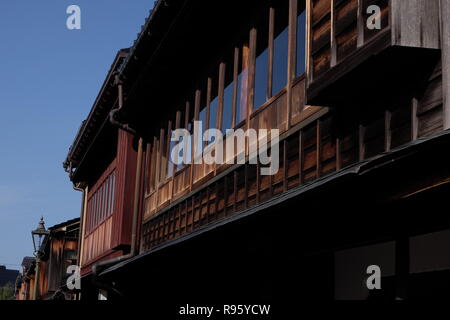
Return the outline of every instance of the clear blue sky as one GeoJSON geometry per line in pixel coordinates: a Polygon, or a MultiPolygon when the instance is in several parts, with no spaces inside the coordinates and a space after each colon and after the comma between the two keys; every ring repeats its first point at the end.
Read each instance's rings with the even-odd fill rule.
{"type": "Polygon", "coordinates": [[[47,227],[80,216],[81,194],[73,190],[68,178],[62,167],[62,163],[81,123],[86,117],[98,93],[118,49],[131,46],[153,5],[153,0],[134,0],[130,1],[116,0],[2,0],[0,4],[0,176],[0,264],[14,264],[7,267],[17,269],[23,257],[32,254],[31,230],[36,228],[40,215],[44,215],[47,227]],[[66,26],[66,9],[73,3],[81,8],[81,30],[68,30],[66,26]]]}

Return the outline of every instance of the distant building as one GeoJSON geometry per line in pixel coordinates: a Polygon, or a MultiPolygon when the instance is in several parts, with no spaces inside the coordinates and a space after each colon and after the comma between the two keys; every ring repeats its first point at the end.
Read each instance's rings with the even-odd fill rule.
{"type": "Polygon", "coordinates": [[[6,266],[1,266],[0,264],[0,287],[10,284],[14,285],[14,284],[19,273],[19,271],[15,270],[11,270],[6,268],[6,266]]]}
{"type": "Polygon", "coordinates": [[[15,283],[16,287],[15,296],[16,294],[16,300],[28,300],[31,298],[30,287],[30,283],[32,279],[31,275],[34,271],[35,257],[24,257],[22,261],[19,275],[18,275],[15,283]]]}
{"type": "MultiPolygon", "coordinates": [[[[43,255],[39,270],[39,285],[37,299],[46,300],[56,299],[67,300],[72,300],[76,298],[77,292],[69,290],[66,285],[67,278],[70,274],[67,273],[68,267],[72,265],[77,265],[78,240],[79,226],[79,219],[77,218],[54,226],[49,228],[50,234],[44,238],[41,248],[43,255]]],[[[23,260],[20,274],[17,278],[16,287],[16,300],[28,300],[32,299],[35,285],[35,268],[36,262],[34,257],[25,257],[23,260]]]]}

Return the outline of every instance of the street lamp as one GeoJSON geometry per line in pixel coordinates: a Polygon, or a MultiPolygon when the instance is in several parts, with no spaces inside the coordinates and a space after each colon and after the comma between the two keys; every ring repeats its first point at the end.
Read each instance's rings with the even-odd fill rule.
{"type": "Polygon", "coordinates": [[[33,243],[34,247],[34,254],[36,258],[35,278],[35,282],[33,290],[33,300],[37,299],[39,280],[39,267],[43,253],[41,249],[42,242],[45,236],[49,235],[50,231],[46,230],[44,220],[42,216],[37,228],[31,232],[32,234],[33,243]]]}

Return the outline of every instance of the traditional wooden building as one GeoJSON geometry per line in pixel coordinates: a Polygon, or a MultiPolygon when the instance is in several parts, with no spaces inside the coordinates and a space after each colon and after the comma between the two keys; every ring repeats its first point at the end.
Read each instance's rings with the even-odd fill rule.
{"type": "MultiPolygon", "coordinates": [[[[156,303],[168,295],[175,301],[186,297],[216,301],[230,297],[259,299],[290,298],[293,291],[307,298],[332,299],[401,299],[428,296],[449,296],[450,262],[446,254],[450,242],[450,220],[441,209],[450,188],[449,157],[445,151],[450,144],[449,33],[449,0],[367,0],[158,1],[131,49],[120,50],[88,118],[83,124],[64,164],[73,182],[84,195],[80,253],[83,278],[82,297],[145,298],[156,303]],[[193,139],[182,163],[174,163],[172,133],[179,128],[196,136],[195,121],[202,121],[201,135],[209,128],[225,133],[225,142],[236,139],[227,129],[279,129],[279,144],[270,144],[272,157],[278,153],[279,167],[272,176],[262,174],[263,163],[254,164],[250,139],[228,150],[216,140],[193,139]],[[381,268],[382,289],[370,291],[366,284],[369,266],[381,268]],[[227,162],[208,163],[203,156],[208,153],[223,153],[227,162]]],[[[267,137],[257,137],[257,145],[267,144],[267,137]]]]}
{"type": "MultiPolygon", "coordinates": [[[[75,300],[79,292],[71,289],[67,287],[67,279],[73,273],[69,273],[69,266],[77,266],[79,223],[81,219],[77,218],[54,226],[49,228],[49,234],[43,239],[41,247],[42,256],[38,270],[39,275],[37,279],[38,285],[36,300],[75,300]]],[[[16,300],[32,300],[36,282],[36,259],[32,257],[25,257],[22,263],[22,268],[21,273],[16,282],[16,300]]]]}
{"type": "Polygon", "coordinates": [[[22,261],[19,275],[18,275],[15,283],[16,287],[15,295],[17,300],[31,300],[32,295],[31,288],[31,283],[34,279],[33,280],[31,276],[31,271],[34,267],[35,257],[24,257],[22,261]]]}

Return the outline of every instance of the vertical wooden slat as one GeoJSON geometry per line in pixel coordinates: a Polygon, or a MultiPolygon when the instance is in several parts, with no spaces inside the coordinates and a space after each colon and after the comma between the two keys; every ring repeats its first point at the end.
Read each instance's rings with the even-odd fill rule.
{"type": "Polygon", "coordinates": [[[297,15],[298,7],[297,9],[298,0],[289,0],[289,19],[288,26],[289,30],[288,53],[288,69],[287,76],[288,74],[287,85],[287,108],[286,117],[287,131],[291,126],[291,121],[292,99],[292,84],[295,77],[296,71],[296,66],[297,34],[297,15]]]}
{"type": "Polygon", "coordinates": [[[185,107],[185,119],[184,128],[187,129],[189,128],[190,116],[190,103],[191,102],[187,101],[185,107]]]}
{"type": "Polygon", "coordinates": [[[224,96],[225,78],[226,64],[222,62],[219,67],[219,72],[218,93],[218,112],[216,120],[216,126],[218,130],[222,130],[223,115],[224,101],[224,96]]]}
{"type": "Polygon", "coordinates": [[[365,25],[363,7],[363,0],[358,0],[358,4],[357,21],[358,36],[357,39],[357,47],[361,47],[364,43],[364,31],[365,25]]]}
{"type": "Polygon", "coordinates": [[[304,146],[303,139],[303,130],[300,130],[299,133],[299,185],[303,185],[304,181],[303,177],[304,159],[304,153],[303,144],[304,146]]]}
{"type": "Polygon", "coordinates": [[[306,37],[307,37],[306,42],[306,69],[307,78],[308,82],[312,82],[313,78],[311,53],[312,45],[312,0],[306,0],[306,26],[307,30],[306,37]]]}
{"type": "Polygon", "coordinates": [[[162,182],[162,162],[163,152],[164,134],[164,129],[160,129],[159,149],[158,156],[158,175],[157,186],[159,191],[159,187],[161,180],[162,182]]]}
{"type": "MultiPolygon", "coordinates": [[[[176,116],[175,129],[180,129],[181,116],[181,112],[179,111],[177,111],[176,116]]],[[[173,162],[172,165],[172,179],[175,180],[174,178],[177,171],[177,167],[173,162]]],[[[175,193],[175,182],[173,182],[172,190],[171,194],[171,199],[174,197],[175,193]]],[[[170,153],[169,156],[169,164],[171,163],[170,158],[170,153]]],[[[180,159],[176,159],[178,163],[178,161],[180,159]]]]}
{"type": "MultiPolygon", "coordinates": [[[[197,131],[194,126],[193,132],[194,130],[194,137],[191,142],[192,146],[191,151],[192,149],[191,162],[190,184],[190,191],[194,190],[193,189],[194,179],[195,159],[197,152],[197,145],[196,140],[198,132],[195,131],[197,131]]],[[[199,112],[201,100],[201,92],[198,88],[195,92],[194,113],[194,121],[198,121],[199,117],[199,112]]]]}
{"type": "MultiPolygon", "coordinates": [[[[207,123],[203,124],[205,132],[210,126],[210,109],[212,93],[212,78],[210,77],[208,77],[207,83],[207,87],[206,106],[206,122],[207,123]]],[[[204,141],[204,145],[206,144],[204,141]]]]}
{"type": "Polygon", "coordinates": [[[154,155],[152,161],[152,167],[154,171],[152,174],[154,176],[153,179],[153,191],[156,190],[157,186],[158,176],[159,172],[158,167],[158,158],[159,160],[158,153],[159,143],[157,137],[154,137],[154,145],[153,147],[154,151],[154,155]]]}
{"type": "MultiPolygon", "coordinates": [[[[247,131],[250,127],[250,117],[254,107],[254,94],[255,80],[256,58],[257,32],[257,28],[252,28],[250,32],[249,50],[248,73],[247,104],[246,125],[247,131]]],[[[248,152],[248,143],[246,143],[247,147],[248,152]]]]}
{"type": "Polygon", "coordinates": [[[385,114],[385,151],[388,152],[391,150],[391,121],[392,115],[390,111],[386,109],[385,114]]]}
{"type": "Polygon", "coordinates": [[[335,30],[336,16],[336,9],[335,0],[331,0],[331,31],[330,29],[331,37],[331,49],[330,66],[332,67],[336,65],[337,61],[337,55],[336,34],[335,30]]]}
{"type": "Polygon", "coordinates": [[[171,140],[172,126],[172,122],[170,119],[168,122],[168,127],[166,141],[166,148],[165,152],[166,154],[166,158],[164,171],[164,175],[165,181],[168,177],[168,169],[170,165],[171,161],[170,160],[170,152],[171,140]]]}
{"type": "MultiPolygon", "coordinates": [[[[219,72],[218,93],[218,111],[216,121],[216,127],[218,130],[222,130],[223,119],[224,109],[224,97],[225,81],[225,77],[226,67],[225,63],[221,62],[219,68],[219,72]]],[[[217,169],[220,165],[216,163],[214,165],[214,175],[217,175],[217,169]]]]}
{"type": "Polygon", "coordinates": [[[234,128],[236,124],[237,118],[237,102],[239,97],[238,96],[238,84],[239,62],[240,50],[237,46],[234,51],[234,56],[233,85],[233,92],[232,113],[232,127],[234,128]]]}

